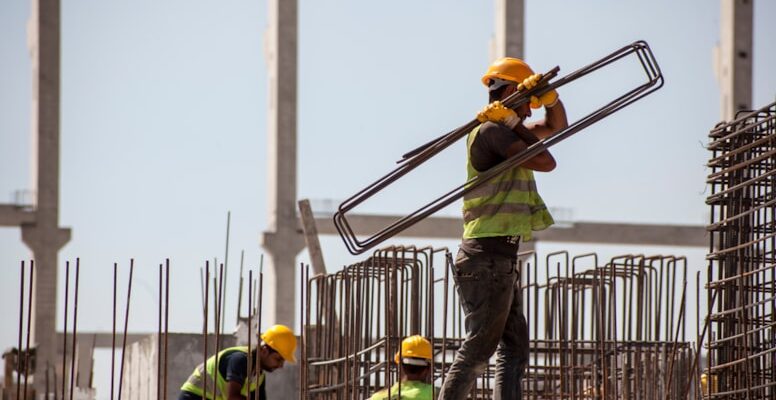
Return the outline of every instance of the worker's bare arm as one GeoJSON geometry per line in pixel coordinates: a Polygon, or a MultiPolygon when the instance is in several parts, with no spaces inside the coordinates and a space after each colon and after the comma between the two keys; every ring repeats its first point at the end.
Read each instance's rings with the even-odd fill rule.
{"type": "Polygon", "coordinates": [[[566,128],[568,124],[565,108],[561,100],[559,98],[553,107],[545,108],[545,119],[532,123],[526,124],[526,126],[536,137],[540,139],[548,137],[566,128]]]}
{"type": "MultiPolygon", "coordinates": [[[[554,158],[547,149],[539,154],[519,165],[522,167],[541,172],[549,172],[555,169],[556,163],[554,158]]],[[[530,133],[525,133],[520,135],[522,140],[514,142],[507,150],[508,157],[511,157],[521,152],[530,146],[528,143],[533,144],[538,140],[535,138],[526,140],[522,137],[530,133]]]]}
{"type": "Polygon", "coordinates": [[[227,400],[246,400],[246,397],[241,394],[242,384],[236,381],[227,381],[227,400]]]}
{"type": "MultiPolygon", "coordinates": [[[[538,141],[536,137],[521,124],[510,130],[504,124],[489,122],[482,124],[478,135],[470,150],[470,159],[473,167],[480,172],[490,169],[502,161],[519,153],[538,141]]],[[[548,172],[555,168],[555,161],[547,150],[520,165],[523,167],[538,171],[548,172]]]]}

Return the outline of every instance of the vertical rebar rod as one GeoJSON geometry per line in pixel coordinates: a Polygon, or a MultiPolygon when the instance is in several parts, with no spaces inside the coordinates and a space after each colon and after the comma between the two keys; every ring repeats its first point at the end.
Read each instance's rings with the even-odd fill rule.
{"type": "MultiPolygon", "coordinates": [[[[258,293],[256,297],[257,307],[256,313],[257,325],[256,331],[257,333],[257,348],[260,348],[262,344],[260,338],[261,332],[262,310],[263,286],[263,253],[260,256],[258,283],[257,288],[258,293]]],[[[257,356],[255,361],[256,365],[255,371],[257,382],[260,378],[262,373],[262,368],[259,357],[257,356]]]]}
{"type": "Polygon", "coordinates": [[[63,350],[62,373],[62,400],[66,400],[66,382],[67,370],[66,366],[67,352],[67,330],[68,312],[69,290],[69,282],[70,272],[69,261],[66,261],[65,285],[64,308],[64,316],[63,339],[63,350]]]}
{"type": "Polygon", "coordinates": [[[127,333],[131,299],[131,293],[134,265],[134,259],[130,259],[130,269],[125,310],[122,347],[122,351],[120,363],[119,374],[118,400],[121,400],[123,381],[123,375],[125,360],[126,351],[127,333]]]}
{"type": "MultiPolygon", "coordinates": [[[[239,282],[238,285],[238,295],[237,312],[236,319],[239,324],[242,308],[243,287],[244,281],[243,277],[244,263],[244,250],[241,251],[240,262],[239,282]]],[[[250,305],[250,300],[249,303],[250,305]]]]}
{"type": "MultiPolygon", "coordinates": [[[[227,277],[226,279],[223,279],[222,285],[220,292],[227,293],[226,287],[228,279],[228,266],[229,245],[230,227],[231,215],[231,211],[228,211],[227,215],[226,238],[225,248],[224,267],[224,277],[227,277]]],[[[219,312],[219,316],[221,320],[220,330],[222,333],[225,329],[224,326],[226,318],[224,316],[226,303],[225,299],[225,295],[222,295],[223,301],[221,308],[219,312]]]]}
{"type": "Polygon", "coordinates": [[[164,362],[163,366],[164,370],[163,378],[164,382],[163,387],[163,399],[167,400],[168,366],[168,347],[169,325],[169,292],[170,270],[170,266],[169,257],[165,261],[165,305],[164,338],[164,362]]]}
{"type": "Polygon", "coordinates": [[[112,333],[111,356],[111,370],[110,393],[110,400],[114,399],[115,362],[115,355],[116,333],[116,323],[117,289],[117,263],[114,262],[113,277],[113,297],[112,320],[112,333]]]}
{"type": "Polygon", "coordinates": [[[25,271],[26,267],[25,263],[22,259],[20,272],[21,276],[20,283],[19,319],[18,342],[17,353],[15,359],[15,366],[17,378],[16,381],[16,399],[20,399],[21,381],[21,373],[20,362],[22,354],[23,331],[24,321],[24,304],[25,282],[25,271]]]}
{"type": "Polygon", "coordinates": [[[162,381],[161,383],[162,363],[162,317],[163,279],[163,265],[159,263],[158,278],[158,317],[157,342],[157,359],[156,382],[156,398],[161,400],[161,389],[162,381]]]}
{"type": "Polygon", "coordinates": [[[77,334],[77,324],[78,302],[79,285],[80,265],[80,258],[76,258],[75,284],[74,297],[73,327],[72,350],[70,378],[70,400],[73,400],[75,381],[75,376],[77,372],[75,365],[76,356],[77,334]]]}
{"type": "Polygon", "coordinates": [[[31,361],[30,356],[30,349],[31,317],[33,302],[34,266],[34,260],[30,260],[29,283],[28,303],[27,310],[26,344],[25,349],[25,360],[24,399],[26,400],[28,396],[28,388],[29,366],[31,361]]]}
{"type": "MultiPolygon", "coordinates": [[[[215,300],[216,315],[215,330],[216,339],[215,350],[215,365],[216,377],[219,370],[220,360],[220,354],[221,349],[220,342],[223,297],[224,264],[222,262],[219,267],[218,278],[217,284],[218,288],[215,300]]],[[[217,393],[217,385],[214,383],[213,392],[213,397],[215,400],[217,393]]]]}
{"type": "MultiPolygon", "coordinates": [[[[305,284],[304,263],[300,263],[300,291],[299,295],[300,299],[300,312],[299,316],[300,320],[300,343],[301,341],[300,358],[301,362],[304,363],[304,343],[305,333],[304,316],[305,294],[305,284]]],[[[299,374],[299,389],[303,399],[305,386],[304,373],[304,368],[301,368],[299,374]]]]}
{"type": "Polygon", "coordinates": [[[209,290],[210,272],[209,265],[209,261],[206,261],[204,275],[204,285],[203,287],[204,291],[203,299],[204,297],[203,318],[203,353],[202,374],[204,375],[203,384],[203,393],[207,394],[207,383],[209,379],[206,368],[208,356],[208,326],[209,290]]]}
{"type": "MultiPolygon", "coordinates": [[[[249,381],[255,378],[255,367],[254,363],[256,358],[253,354],[258,355],[258,346],[256,346],[256,354],[252,347],[252,338],[253,334],[252,325],[252,302],[253,278],[252,269],[249,268],[248,290],[247,331],[247,345],[249,350],[248,361],[248,373],[246,377],[249,381]]],[[[238,308],[238,314],[240,312],[238,308]]]]}

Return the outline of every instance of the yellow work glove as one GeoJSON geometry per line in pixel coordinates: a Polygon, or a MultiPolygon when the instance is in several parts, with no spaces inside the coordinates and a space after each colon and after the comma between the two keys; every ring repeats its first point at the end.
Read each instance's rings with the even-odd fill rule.
{"type": "MultiPolygon", "coordinates": [[[[553,90],[546,93],[539,97],[531,96],[530,102],[531,108],[537,109],[543,106],[548,108],[556,105],[558,100],[558,95],[557,91],[553,90]]],[[[533,74],[521,82],[518,86],[518,90],[529,90],[534,88],[542,78],[542,74],[533,74]]]]}
{"type": "Polygon", "coordinates": [[[506,107],[499,101],[494,101],[483,108],[477,115],[477,120],[480,122],[484,122],[488,121],[501,123],[512,129],[521,122],[520,117],[511,109],[506,107]]]}

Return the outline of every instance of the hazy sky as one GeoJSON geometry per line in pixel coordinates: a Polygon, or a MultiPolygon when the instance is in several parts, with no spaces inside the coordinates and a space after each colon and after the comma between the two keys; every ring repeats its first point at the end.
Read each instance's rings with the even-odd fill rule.
{"type": "MultiPolygon", "coordinates": [[[[62,262],[80,257],[83,265],[79,330],[110,330],[110,308],[109,297],[113,261],[121,263],[125,275],[130,256],[138,265],[131,331],[155,330],[156,267],[166,256],[172,259],[174,285],[171,327],[175,332],[201,329],[199,269],[206,259],[223,258],[226,212],[232,210],[230,285],[235,285],[240,249],[246,250],[246,263],[255,267],[259,258],[258,234],[266,228],[267,80],[264,52],[267,5],[264,1],[207,2],[186,0],[94,2],[75,0],[62,2],[61,146],[61,225],[73,228],[72,239],[59,255],[62,262]]],[[[298,197],[340,201],[389,170],[402,153],[470,120],[487,99],[479,79],[488,64],[488,45],[493,32],[493,2],[401,1],[301,1],[299,7],[298,197]]],[[[665,88],[552,149],[558,170],[538,177],[541,193],[548,205],[570,209],[574,220],[704,225],[708,218],[705,182],[707,133],[719,119],[719,91],[713,71],[712,50],[719,40],[719,1],[537,1],[527,0],[525,58],[540,72],[559,64],[566,74],[640,38],[649,42],[666,78],[665,88]]],[[[16,0],[0,2],[0,202],[9,202],[14,191],[29,188],[31,70],[25,36],[30,2],[16,0]]],[[[754,106],[771,103],[776,93],[775,2],[759,1],[755,3],[754,48],[754,106]]],[[[397,214],[421,197],[437,195],[464,179],[463,152],[453,152],[431,172],[422,172],[408,188],[376,200],[366,211],[397,214]]],[[[5,317],[17,314],[19,260],[30,257],[15,227],[0,229],[0,310],[5,317]]],[[[573,120],[591,110],[609,95],[629,89],[625,71],[595,74],[577,86],[559,90],[573,120]]],[[[640,249],[544,244],[538,250],[572,247],[581,251],[624,252],[665,252],[690,255],[694,268],[703,267],[703,249],[640,249]]],[[[336,236],[322,239],[329,268],[354,261],[336,236]]],[[[0,330],[0,347],[7,348],[17,341],[13,323],[0,330]]],[[[234,299],[229,299],[227,325],[234,316],[234,299]]],[[[456,243],[433,241],[453,248],[456,243]]]]}

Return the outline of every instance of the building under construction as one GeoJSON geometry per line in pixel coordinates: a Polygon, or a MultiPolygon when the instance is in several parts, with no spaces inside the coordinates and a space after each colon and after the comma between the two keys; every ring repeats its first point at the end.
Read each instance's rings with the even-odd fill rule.
{"type": "MultiPolygon", "coordinates": [[[[418,242],[401,245],[382,243],[401,234],[417,238],[461,238],[461,220],[432,215],[502,171],[497,167],[411,213],[398,218],[348,213],[355,207],[463,137],[479,122],[475,120],[404,155],[394,170],[341,204],[333,218],[313,214],[308,201],[296,201],[296,96],[297,74],[297,0],[269,0],[271,15],[267,55],[271,83],[269,123],[276,159],[268,193],[276,209],[261,240],[275,275],[268,296],[263,268],[241,268],[236,332],[225,326],[225,262],[205,261],[200,270],[202,331],[186,333],[170,333],[170,259],[159,263],[155,310],[132,310],[134,262],[113,265],[111,332],[80,332],[78,306],[81,280],[81,260],[66,261],[64,277],[57,277],[57,254],[70,237],[70,230],[59,226],[59,0],[33,0],[30,47],[34,66],[37,194],[35,205],[0,204],[0,226],[20,227],[34,258],[19,261],[18,342],[4,353],[2,400],[37,399],[94,399],[95,349],[111,350],[109,399],[173,399],[194,369],[220,350],[237,345],[253,348],[267,322],[299,325],[296,363],[267,378],[269,398],[318,399],[365,399],[402,379],[395,357],[404,338],[418,334],[428,339],[432,347],[429,383],[440,388],[468,332],[463,304],[453,277],[455,249],[418,242]],[[318,235],[337,234],[358,261],[335,270],[327,269],[318,235]],[[130,333],[128,319],[135,313],[153,314],[158,331],[147,334],[130,333]],[[311,261],[296,265],[296,253],[307,247],[311,261]],[[56,327],[57,310],[64,310],[64,326],[56,327]],[[57,292],[57,282],[64,281],[65,293],[57,292]],[[128,276],[125,287],[118,277],[128,276]]],[[[529,322],[530,352],[521,384],[524,399],[776,399],[776,387],[776,104],[751,105],[752,3],[746,1],[722,0],[721,86],[723,122],[708,128],[707,201],[709,220],[707,226],[679,226],[582,223],[537,233],[537,241],[626,245],[630,250],[618,256],[601,256],[602,252],[542,251],[527,245],[518,255],[516,290],[523,313],[529,322]],[[681,254],[652,254],[649,246],[688,246],[708,249],[703,274],[681,254]]],[[[563,77],[554,69],[543,75],[543,87],[503,102],[508,108],[625,59],[634,59],[644,81],[552,137],[531,147],[511,162],[515,165],[629,106],[662,87],[663,74],[647,42],[637,41],[563,77]]],[[[496,34],[493,56],[523,56],[524,0],[500,0],[496,2],[496,34]]],[[[479,374],[468,399],[494,399],[496,357],[479,374]]]]}

